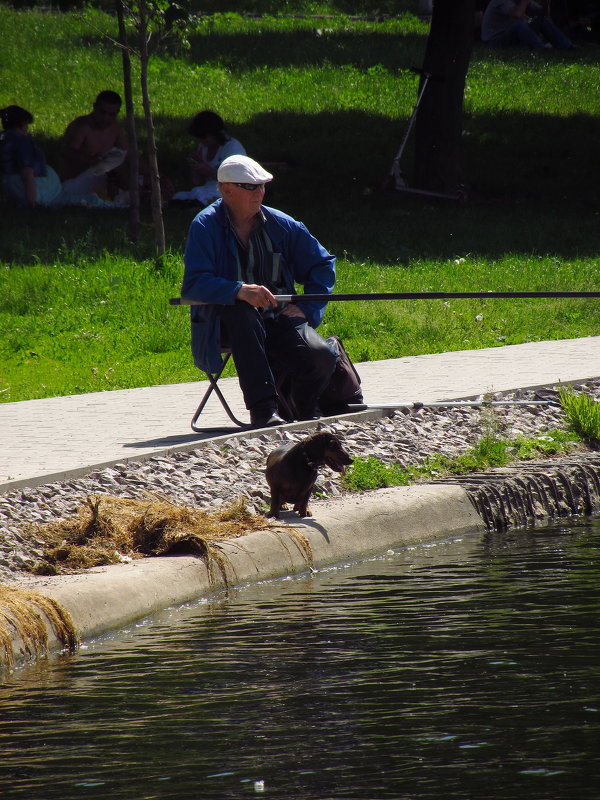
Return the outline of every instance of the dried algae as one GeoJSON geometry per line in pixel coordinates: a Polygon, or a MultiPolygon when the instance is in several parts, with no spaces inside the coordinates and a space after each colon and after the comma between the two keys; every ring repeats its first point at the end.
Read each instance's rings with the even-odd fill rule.
{"type": "MultiPolygon", "coordinates": [[[[31,526],[27,529],[43,545],[43,555],[30,571],[39,575],[53,575],[80,572],[92,567],[117,563],[137,558],[187,553],[198,556],[205,562],[211,583],[217,571],[228,586],[227,566],[231,566],[219,546],[220,541],[241,537],[253,531],[271,529],[287,550],[281,524],[249,511],[242,499],[220,510],[211,512],[201,509],[177,505],[154,495],[141,500],[98,495],[86,498],[73,517],[31,526]]],[[[14,665],[13,639],[20,637],[26,655],[37,656],[48,651],[48,624],[59,640],[72,651],[77,645],[76,631],[69,613],[54,600],[36,593],[9,587],[0,587],[0,667],[14,665]]],[[[285,530],[304,557],[308,566],[312,569],[312,552],[308,540],[292,527],[285,526],[285,530]]]]}
{"type": "Polygon", "coordinates": [[[201,509],[177,505],[154,495],[142,500],[103,495],[88,497],[75,516],[45,524],[32,526],[29,530],[44,544],[43,556],[30,570],[36,574],[43,575],[77,572],[93,567],[117,563],[137,558],[188,553],[203,558],[212,577],[216,567],[226,582],[225,561],[218,545],[218,541],[240,537],[252,531],[275,526],[262,515],[250,513],[242,499],[221,510],[211,512],[201,509]]]}
{"type": "Polygon", "coordinates": [[[20,638],[23,646],[24,656],[37,657],[46,653],[48,649],[48,626],[49,624],[58,640],[71,651],[75,649],[77,642],[77,635],[70,613],[55,600],[37,593],[12,587],[0,586],[0,668],[13,668],[15,659],[14,644],[15,637],[20,638]]]}

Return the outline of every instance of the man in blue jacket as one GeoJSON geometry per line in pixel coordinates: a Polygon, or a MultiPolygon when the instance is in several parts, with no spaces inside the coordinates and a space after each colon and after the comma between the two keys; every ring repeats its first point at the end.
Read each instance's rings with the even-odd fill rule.
{"type": "Polygon", "coordinates": [[[336,355],[315,329],[321,323],[326,303],[278,303],[277,294],[296,294],[295,283],[304,287],[304,293],[331,294],[335,283],[335,258],[323,248],[302,223],[275,209],[262,205],[266,184],[274,177],[248,156],[234,155],[224,160],[218,170],[217,179],[222,198],[200,212],[190,226],[184,257],[185,269],[181,292],[183,298],[207,304],[191,306],[192,350],[195,364],[205,372],[217,372],[221,363],[221,348],[224,344],[231,349],[244,399],[253,427],[269,427],[284,423],[278,412],[277,383],[285,377],[290,386],[292,405],[297,419],[312,419],[319,416],[319,396],[328,384],[335,368],[336,355]]]}

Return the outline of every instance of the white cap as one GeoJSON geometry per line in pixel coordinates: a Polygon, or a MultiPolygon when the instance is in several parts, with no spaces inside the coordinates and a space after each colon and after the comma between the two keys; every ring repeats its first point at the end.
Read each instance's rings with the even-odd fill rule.
{"type": "Polygon", "coordinates": [[[268,172],[257,162],[245,155],[232,155],[223,160],[218,169],[217,174],[217,181],[223,183],[242,183],[261,184],[273,180],[273,175],[268,172]]]}

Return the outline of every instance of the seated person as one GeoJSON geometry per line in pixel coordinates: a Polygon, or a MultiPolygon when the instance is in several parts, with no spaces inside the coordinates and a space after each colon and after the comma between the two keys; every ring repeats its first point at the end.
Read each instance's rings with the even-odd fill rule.
{"type": "Polygon", "coordinates": [[[115,92],[106,89],[98,94],[91,113],[78,117],[69,124],[63,136],[61,159],[59,173],[65,191],[80,194],[97,193],[106,197],[110,195],[107,177],[109,172],[118,189],[128,189],[128,176],[123,164],[127,154],[127,139],[117,120],[121,105],[121,97],[115,92]]]}
{"type": "Polygon", "coordinates": [[[575,47],[568,37],[544,13],[542,6],[529,0],[490,0],[484,12],[481,24],[481,38],[484,43],[496,47],[502,47],[522,44],[535,51],[553,47],[561,49],[574,49],[575,47]]]}
{"type": "Polygon", "coordinates": [[[222,198],[200,212],[191,223],[184,256],[185,268],[181,291],[182,297],[206,304],[191,306],[192,348],[195,363],[202,371],[215,373],[221,366],[221,345],[227,345],[231,349],[244,399],[254,427],[276,426],[284,421],[278,413],[278,380],[289,381],[292,401],[297,419],[312,419],[319,416],[319,397],[329,382],[335,368],[337,355],[315,330],[322,320],[326,304],[314,302],[278,304],[277,294],[295,294],[295,283],[302,285],[305,293],[331,294],[335,281],[335,260],[308,231],[304,225],[282,212],[263,205],[265,184],[274,178],[256,162],[244,155],[235,155],[224,160],[218,170],[217,179],[222,198]]]}
{"type": "Polygon", "coordinates": [[[45,154],[33,141],[28,130],[33,121],[33,114],[21,107],[13,105],[0,110],[3,132],[0,137],[0,172],[3,190],[7,199],[32,209],[39,207],[61,207],[67,205],[80,205],[90,207],[114,207],[114,204],[103,201],[96,194],[85,194],[65,193],[58,175],[47,163],[45,154]]]}
{"type": "Polygon", "coordinates": [[[172,199],[175,203],[191,203],[206,206],[220,197],[217,182],[217,169],[224,159],[232,155],[245,155],[246,151],[241,143],[230,136],[226,129],[223,119],[217,113],[207,110],[198,113],[193,119],[188,129],[191,136],[199,140],[198,148],[190,154],[188,161],[191,168],[191,180],[194,187],[189,191],[177,192],[172,199]]]}
{"type": "Polygon", "coordinates": [[[61,183],[57,174],[46,162],[45,154],[33,141],[28,130],[33,121],[33,115],[21,106],[12,105],[0,110],[3,132],[0,138],[0,170],[4,190],[6,198],[33,209],[37,206],[49,206],[57,199],[61,192],[61,183]]]}

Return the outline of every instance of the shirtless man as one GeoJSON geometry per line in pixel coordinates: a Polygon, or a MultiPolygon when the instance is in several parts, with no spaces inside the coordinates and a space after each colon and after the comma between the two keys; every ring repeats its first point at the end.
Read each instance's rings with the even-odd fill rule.
{"type": "Polygon", "coordinates": [[[63,137],[60,169],[59,174],[62,181],[64,190],[78,193],[105,192],[107,188],[106,173],[111,172],[120,188],[126,188],[127,175],[126,170],[118,169],[125,159],[127,151],[127,138],[116,120],[121,106],[121,97],[115,92],[107,90],[98,93],[91,113],[78,117],[69,124],[63,137]]]}

